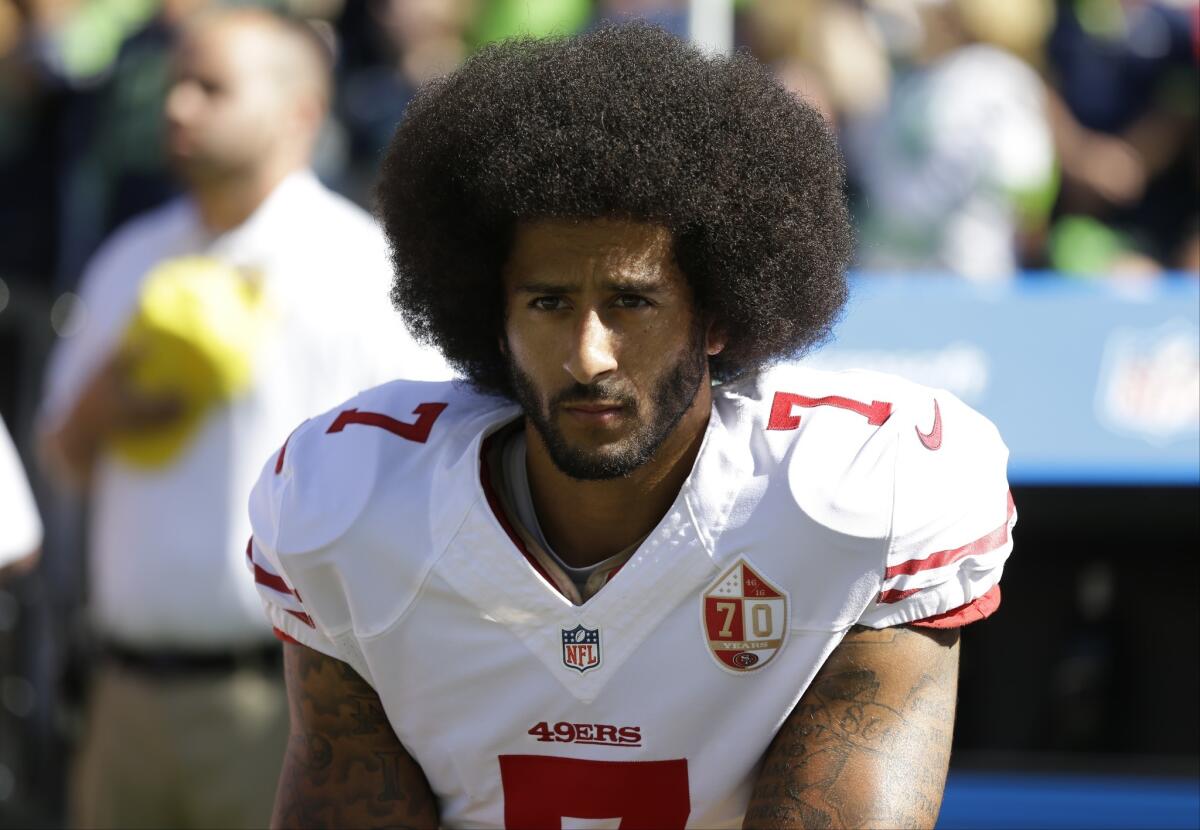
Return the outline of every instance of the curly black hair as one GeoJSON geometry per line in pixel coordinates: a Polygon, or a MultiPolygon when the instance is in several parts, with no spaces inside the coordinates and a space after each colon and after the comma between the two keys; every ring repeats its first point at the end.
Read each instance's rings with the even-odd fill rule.
{"type": "Polygon", "coordinates": [[[501,276],[517,222],[541,218],[624,218],[661,224],[672,232],[676,260],[692,286],[702,318],[719,323],[730,338],[725,349],[709,361],[713,377],[725,382],[786,356],[797,355],[827,337],[846,299],[845,270],[853,243],[845,199],[843,161],[823,117],[780,86],[768,70],[747,55],[710,56],[657,28],[636,23],[608,27],[568,39],[513,39],[483,49],[452,74],[423,86],[412,100],[384,158],[375,196],[396,269],[391,298],[418,339],[433,345],[479,389],[512,397],[508,371],[498,345],[505,321],[501,276]]]}

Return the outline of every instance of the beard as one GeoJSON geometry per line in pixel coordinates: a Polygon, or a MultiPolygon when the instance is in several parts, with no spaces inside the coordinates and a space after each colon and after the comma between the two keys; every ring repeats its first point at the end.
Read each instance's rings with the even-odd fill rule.
{"type": "Polygon", "coordinates": [[[694,401],[707,367],[707,357],[702,328],[690,350],[666,371],[652,393],[649,407],[640,406],[636,398],[622,389],[620,383],[601,380],[589,385],[577,383],[560,391],[544,406],[532,379],[517,366],[509,353],[507,361],[510,378],[517,400],[540,436],[557,468],[569,477],[580,480],[603,480],[627,476],[652,459],[694,401]],[[601,401],[618,404],[631,414],[636,424],[631,434],[601,447],[583,447],[571,444],[554,421],[553,414],[564,404],[583,403],[601,401]]]}

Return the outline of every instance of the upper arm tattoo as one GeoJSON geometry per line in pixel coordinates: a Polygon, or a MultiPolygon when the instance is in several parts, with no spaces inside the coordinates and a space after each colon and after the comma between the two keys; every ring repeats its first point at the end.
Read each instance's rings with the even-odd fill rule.
{"type": "Polygon", "coordinates": [[[375,691],[348,665],[303,646],[285,644],[285,670],[292,730],[279,782],[272,826],[291,828],[345,827],[365,828],[433,828],[438,826],[437,803],[421,770],[396,737],[375,691]]]}
{"type": "Polygon", "coordinates": [[[955,707],[958,658],[958,632],[906,628],[877,630],[855,627],[825,663],[768,748],[745,819],[745,827],[862,828],[932,827],[937,820],[949,761],[955,707]]]}

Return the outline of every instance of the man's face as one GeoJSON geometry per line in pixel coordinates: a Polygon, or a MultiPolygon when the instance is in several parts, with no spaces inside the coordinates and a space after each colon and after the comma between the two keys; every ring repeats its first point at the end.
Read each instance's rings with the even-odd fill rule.
{"type": "Polygon", "coordinates": [[[563,221],[545,220],[519,225],[504,275],[506,311],[504,348],[517,398],[559,469],[573,478],[593,480],[625,476],[651,459],[691,406],[701,385],[709,382],[707,358],[714,350],[696,313],[690,287],[673,259],[671,233],[656,225],[616,220],[563,221]]]}
{"type": "Polygon", "coordinates": [[[282,87],[270,54],[274,44],[269,33],[259,26],[215,21],[197,25],[186,32],[174,57],[171,85],[166,102],[167,150],[173,166],[189,180],[237,175],[254,168],[274,150],[283,130],[292,124],[288,109],[291,102],[282,87]]]}

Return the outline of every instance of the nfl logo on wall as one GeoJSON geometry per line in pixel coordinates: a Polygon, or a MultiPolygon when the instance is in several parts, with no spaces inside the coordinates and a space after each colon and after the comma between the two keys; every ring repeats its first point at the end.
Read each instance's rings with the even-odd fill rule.
{"type": "Polygon", "coordinates": [[[574,669],[582,673],[599,666],[601,661],[600,629],[589,629],[577,624],[575,628],[568,630],[563,628],[562,633],[563,662],[566,667],[574,669]]]}
{"type": "Polygon", "coordinates": [[[737,563],[714,581],[702,597],[702,618],[710,652],[723,668],[742,673],[760,669],[772,659],[783,645],[787,628],[787,597],[783,591],[769,582],[744,559],[739,559],[737,563]]]}

